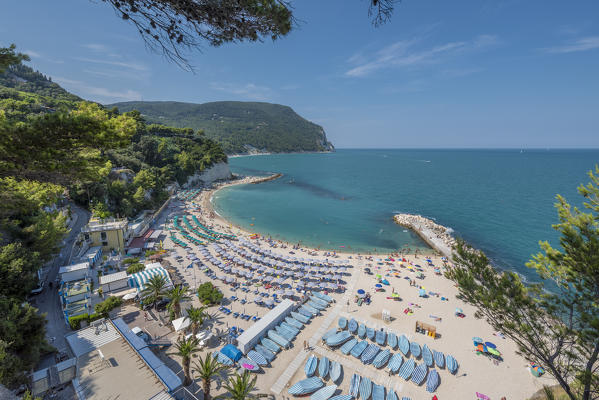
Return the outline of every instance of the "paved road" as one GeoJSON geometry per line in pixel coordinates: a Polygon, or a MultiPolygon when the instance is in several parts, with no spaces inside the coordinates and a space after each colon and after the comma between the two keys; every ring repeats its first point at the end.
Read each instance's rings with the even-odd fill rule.
{"type": "MultiPolygon", "coordinates": [[[[41,313],[45,313],[47,322],[46,329],[46,335],[48,342],[61,351],[65,350],[67,346],[63,335],[71,330],[66,326],[58,296],[57,286],[54,283],[52,289],[48,285],[49,282],[54,282],[60,267],[69,264],[71,259],[71,252],[75,241],[82,227],[86,225],[90,217],[90,213],[70,202],[73,218],[73,222],[70,232],[64,240],[61,251],[53,261],[46,273],[46,282],[43,292],[38,295],[33,297],[32,300],[41,313]]],[[[42,359],[37,368],[45,368],[55,363],[53,355],[42,359]]]]}

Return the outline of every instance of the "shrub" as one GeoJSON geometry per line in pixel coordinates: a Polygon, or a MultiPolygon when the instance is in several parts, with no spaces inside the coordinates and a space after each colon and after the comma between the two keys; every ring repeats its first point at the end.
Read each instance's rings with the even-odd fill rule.
{"type": "Polygon", "coordinates": [[[76,315],[78,316],[69,317],[69,324],[72,330],[76,330],[80,329],[82,320],[83,321],[87,321],[89,317],[89,314],[85,313],[87,314],[76,315]]]}
{"type": "Polygon", "coordinates": [[[146,259],[147,258],[155,254],[157,254],[160,252],[157,250],[146,250],[145,255],[146,259]]]}
{"type": "Polygon", "coordinates": [[[146,268],[145,267],[143,264],[139,263],[130,264],[126,271],[129,275],[142,271],[146,268]]]}
{"type": "Polygon", "coordinates": [[[207,282],[202,284],[198,287],[197,294],[200,301],[204,304],[211,305],[220,303],[224,295],[215,287],[209,282],[207,282]]]}
{"type": "Polygon", "coordinates": [[[123,260],[122,263],[126,265],[139,263],[139,258],[135,257],[131,257],[133,258],[128,258],[123,260]]]}
{"type": "Polygon", "coordinates": [[[123,300],[119,297],[113,296],[111,296],[107,298],[107,299],[100,303],[96,304],[95,309],[96,314],[99,314],[103,316],[107,316],[110,311],[115,308],[121,305],[123,300]]]}

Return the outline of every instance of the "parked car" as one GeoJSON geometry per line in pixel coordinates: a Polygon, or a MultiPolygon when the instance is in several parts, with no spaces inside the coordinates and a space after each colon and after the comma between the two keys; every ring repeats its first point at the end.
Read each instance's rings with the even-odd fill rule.
{"type": "Polygon", "coordinates": [[[150,336],[140,328],[136,326],[130,330],[137,336],[143,339],[146,343],[150,340],[150,336]]]}

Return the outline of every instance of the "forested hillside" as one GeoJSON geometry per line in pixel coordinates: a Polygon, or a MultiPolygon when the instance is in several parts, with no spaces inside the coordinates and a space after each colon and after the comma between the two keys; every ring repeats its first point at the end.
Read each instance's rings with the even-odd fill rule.
{"type": "Polygon", "coordinates": [[[29,372],[35,367],[43,353],[55,351],[45,340],[45,318],[26,300],[32,288],[37,286],[37,270],[55,257],[68,230],[66,224],[68,212],[48,211],[64,202],[67,195],[101,217],[117,214],[130,217],[145,209],[158,207],[167,197],[165,187],[172,182],[185,182],[187,177],[226,159],[226,155],[217,143],[192,130],[146,124],[138,112],[122,113],[104,108],[99,104],[85,101],[63,89],[40,73],[19,63],[27,58],[12,47],[0,49],[0,384],[13,388],[27,381],[29,372]]]}
{"type": "Polygon", "coordinates": [[[256,151],[265,152],[289,152],[330,151],[334,149],[332,144],[328,142],[323,128],[301,117],[290,107],[271,103],[226,101],[199,104],[176,102],[126,102],[109,105],[109,107],[116,106],[121,112],[139,110],[144,118],[150,122],[185,128],[202,129],[206,136],[219,142],[227,154],[238,154],[256,151]]]}

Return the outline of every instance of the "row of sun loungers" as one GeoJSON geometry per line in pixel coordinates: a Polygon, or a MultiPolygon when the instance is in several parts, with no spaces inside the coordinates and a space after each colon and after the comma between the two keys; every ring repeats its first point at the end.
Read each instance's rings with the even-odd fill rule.
{"type": "Polygon", "coordinates": [[[236,239],[235,235],[226,234],[217,232],[212,230],[200,223],[200,222],[195,215],[192,218],[195,224],[203,230],[209,234],[216,237],[221,237],[229,239],[236,239]]]}

